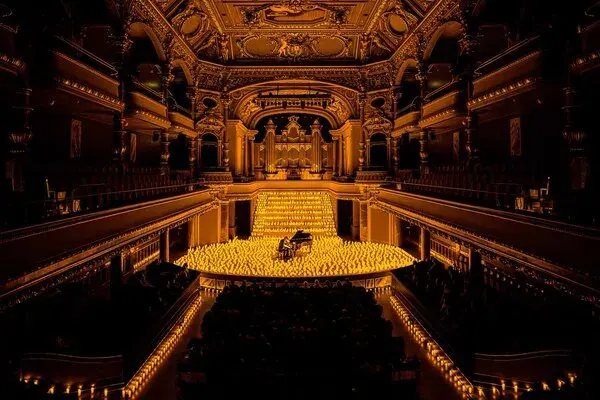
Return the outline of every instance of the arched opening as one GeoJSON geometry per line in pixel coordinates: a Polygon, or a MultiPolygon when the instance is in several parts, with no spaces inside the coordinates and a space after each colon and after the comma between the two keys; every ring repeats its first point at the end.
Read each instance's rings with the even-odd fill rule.
{"type": "Polygon", "coordinates": [[[182,67],[175,67],[173,70],[174,79],[169,90],[169,103],[171,107],[177,111],[179,111],[189,115],[191,111],[191,103],[187,94],[188,90],[188,80],[182,67]]]}
{"type": "Polygon", "coordinates": [[[128,59],[128,70],[135,87],[156,100],[162,99],[162,66],[163,62],[155,43],[149,35],[147,29],[141,24],[133,24],[130,30],[130,35],[133,40],[128,59]]]}
{"type": "Polygon", "coordinates": [[[387,140],[386,136],[382,133],[377,133],[373,135],[372,134],[369,145],[370,163],[370,167],[374,169],[387,169],[388,163],[388,157],[387,140]]]}
{"type": "Polygon", "coordinates": [[[201,166],[203,170],[209,170],[218,168],[218,137],[211,133],[207,133],[202,136],[201,147],[201,166]]]}

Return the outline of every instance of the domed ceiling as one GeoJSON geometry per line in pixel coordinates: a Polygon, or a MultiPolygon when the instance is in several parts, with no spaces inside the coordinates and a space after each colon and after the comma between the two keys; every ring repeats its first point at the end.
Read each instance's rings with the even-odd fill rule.
{"type": "Polygon", "coordinates": [[[419,21],[435,0],[333,0],[325,1],[303,0],[154,0],[174,26],[188,42],[200,59],[226,64],[245,65],[286,65],[291,64],[314,65],[356,65],[383,60],[391,55],[404,37],[419,21]]]}

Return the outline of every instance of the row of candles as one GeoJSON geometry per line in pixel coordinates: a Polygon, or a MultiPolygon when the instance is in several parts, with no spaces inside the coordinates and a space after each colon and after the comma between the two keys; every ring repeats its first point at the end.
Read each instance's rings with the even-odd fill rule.
{"type": "Polygon", "coordinates": [[[337,236],[323,237],[315,237],[310,253],[306,248],[301,249],[302,254],[286,262],[276,258],[276,250],[280,239],[266,237],[262,238],[252,237],[248,240],[235,239],[225,243],[209,245],[188,250],[187,254],[175,262],[179,265],[187,264],[189,268],[211,273],[229,275],[245,276],[290,277],[345,276],[387,271],[410,265],[415,259],[401,248],[381,243],[346,241],[337,236]]]}

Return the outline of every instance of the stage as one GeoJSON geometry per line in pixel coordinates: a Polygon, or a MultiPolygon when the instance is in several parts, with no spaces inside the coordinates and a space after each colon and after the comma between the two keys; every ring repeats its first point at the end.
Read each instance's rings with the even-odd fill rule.
{"type": "Polygon", "coordinates": [[[261,238],[251,237],[247,240],[235,239],[226,243],[214,244],[190,249],[187,254],[176,261],[177,265],[184,265],[202,272],[221,276],[275,278],[299,278],[344,277],[385,272],[412,264],[414,257],[400,248],[385,244],[347,241],[336,236],[332,237],[318,237],[314,239],[312,248],[304,247],[296,253],[295,257],[288,261],[278,259],[277,249],[280,238],[261,237],[261,238]]]}

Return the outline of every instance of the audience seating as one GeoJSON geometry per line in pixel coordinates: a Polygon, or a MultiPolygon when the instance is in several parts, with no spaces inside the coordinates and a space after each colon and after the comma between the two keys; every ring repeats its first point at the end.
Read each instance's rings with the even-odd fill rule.
{"type": "Polygon", "coordinates": [[[289,399],[324,398],[342,398],[373,399],[394,394],[404,398],[412,398],[415,394],[416,371],[419,363],[414,359],[406,360],[403,338],[391,336],[392,324],[382,318],[382,308],[376,303],[373,293],[340,282],[329,288],[304,288],[294,285],[260,288],[256,285],[226,287],[202,321],[204,338],[192,340],[178,367],[180,399],[196,398],[200,395],[233,398],[240,397],[289,399]]]}

